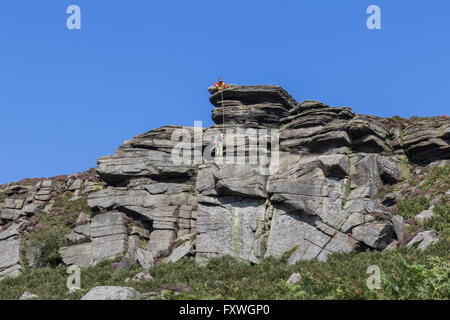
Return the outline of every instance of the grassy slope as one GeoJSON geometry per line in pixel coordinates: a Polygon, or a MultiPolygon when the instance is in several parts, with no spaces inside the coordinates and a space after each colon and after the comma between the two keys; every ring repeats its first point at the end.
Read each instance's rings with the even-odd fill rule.
{"type": "Polygon", "coordinates": [[[335,254],[325,263],[314,261],[304,261],[292,266],[287,265],[284,259],[266,259],[259,265],[250,265],[228,257],[214,259],[205,267],[198,267],[192,259],[184,258],[176,263],[162,264],[150,269],[154,280],[128,284],[123,281],[143,270],[136,264],[124,270],[113,271],[111,267],[112,261],[104,261],[98,265],[82,270],[81,277],[82,290],[69,296],[66,286],[66,267],[61,265],[55,268],[27,269],[17,279],[7,279],[0,282],[0,299],[18,299],[24,291],[31,291],[43,299],[78,299],[92,287],[100,285],[117,285],[132,286],[142,293],[164,289],[184,292],[178,296],[168,294],[166,298],[189,299],[448,299],[450,295],[450,284],[448,280],[450,270],[449,249],[449,242],[444,240],[423,252],[403,248],[398,251],[384,252],[369,251],[361,253],[335,254]],[[371,290],[365,285],[368,278],[367,268],[372,265],[378,265],[382,272],[382,288],[371,290]],[[290,285],[286,281],[293,272],[300,272],[304,278],[299,285],[290,285]]]}

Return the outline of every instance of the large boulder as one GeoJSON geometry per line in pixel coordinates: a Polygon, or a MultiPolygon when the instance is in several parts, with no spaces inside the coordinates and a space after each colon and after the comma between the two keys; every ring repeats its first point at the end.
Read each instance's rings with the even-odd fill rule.
{"type": "Polygon", "coordinates": [[[389,184],[393,184],[407,179],[410,175],[408,167],[408,159],[404,156],[383,156],[379,155],[377,161],[378,159],[378,167],[380,171],[380,175],[383,181],[389,184]]]}
{"type": "Polygon", "coordinates": [[[267,191],[270,195],[270,202],[281,204],[293,210],[298,214],[317,216],[321,218],[323,222],[336,227],[343,223],[345,215],[342,209],[345,190],[345,179],[339,179],[329,176],[335,170],[343,175],[348,168],[345,158],[340,166],[338,158],[334,163],[326,161],[323,156],[304,156],[282,153],[279,162],[279,169],[273,175],[269,176],[267,184],[267,191]],[[332,169],[334,166],[338,169],[332,169]]]}
{"type": "Polygon", "coordinates": [[[428,231],[424,231],[417,234],[407,245],[408,248],[415,247],[413,246],[417,245],[417,249],[422,250],[424,250],[429,246],[436,243],[440,240],[437,236],[437,234],[435,230],[430,230],[428,231]]]}
{"type": "Polygon", "coordinates": [[[60,248],[60,254],[63,261],[66,265],[76,265],[82,267],[89,267],[94,262],[93,253],[93,247],[91,242],[86,243],[60,248]]]}
{"type": "Polygon", "coordinates": [[[103,214],[98,214],[92,218],[91,227],[93,261],[96,263],[104,259],[111,259],[126,252],[128,246],[127,241],[128,240],[124,223],[124,214],[119,212],[110,212],[103,214]]]}
{"type": "Polygon", "coordinates": [[[392,222],[396,236],[398,241],[403,241],[405,237],[405,225],[403,217],[397,215],[392,217],[392,222]]]}
{"type": "Polygon", "coordinates": [[[234,197],[223,197],[215,198],[211,197],[199,196],[197,228],[198,235],[196,241],[196,258],[211,258],[224,255],[230,255],[245,260],[251,260],[256,241],[259,234],[257,231],[264,223],[266,212],[265,200],[249,199],[234,197]]]}
{"type": "Polygon", "coordinates": [[[185,242],[173,250],[169,257],[168,256],[165,260],[165,262],[176,262],[182,258],[188,255],[191,251],[192,246],[192,242],[191,241],[187,241],[185,242]]]}
{"type": "Polygon", "coordinates": [[[187,164],[176,164],[172,161],[171,154],[172,148],[176,145],[172,140],[172,136],[176,130],[184,129],[188,130],[191,138],[190,142],[194,142],[194,131],[192,127],[172,126],[166,126],[161,128],[152,130],[133,139],[125,141],[119,148],[113,156],[109,156],[103,157],[98,160],[97,172],[104,181],[113,185],[130,178],[141,177],[158,177],[169,178],[191,176],[195,170],[195,166],[187,164]]]}
{"type": "Polygon", "coordinates": [[[441,159],[450,159],[450,117],[431,117],[429,118],[420,118],[414,121],[412,121],[410,125],[404,129],[402,142],[403,146],[407,151],[411,158],[416,161],[426,163],[441,159]]]}
{"type": "Polygon", "coordinates": [[[216,92],[210,97],[210,101],[215,107],[212,112],[212,120],[217,124],[222,124],[224,117],[227,124],[237,125],[256,128],[260,127],[279,128],[282,118],[289,115],[289,110],[295,107],[297,103],[287,92],[280,87],[269,85],[256,85],[254,86],[236,86],[222,91],[216,92]]]}
{"type": "Polygon", "coordinates": [[[81,300],[143,300],[145,297],[133,288],[129,287],[109,286],[99,286],[91,289],[86,295],[81,298],[81,300]]]}
{"type": "Polygon", "coordinates": [[[389,139],[389,131],[384,127],[379,118],[374,116],[358,115],[351,120],[346,126],[346,130],[351,138],[354,148],[359,152],[376,153],[393,151],[389,139]]]}
{"type": "Polygon", "coordinates": [[[18,224],[12,224],[10,227],[0,233],[0,279],[8,277],[14,277],[19,275],[21,267],[20,262],[20,249],[22,242],[22,237],[17,229],[21,226],[18,224]]]}
{"type": "Polygon", "coordinates": [[[355,116],[349,107],[330,107],[322,103],[315,101],[304,101],[289,111],[289,115],[282,120],[283,124],[281,128],[280,139],[280,145],[285,148],[289,148],[293,150],[298,150],[309,153],[346,153],[350,152],[351,144],[351,140],[345,129],[347,122],[355,116]]]}
{"type": "Polygon", "coordinates": [[[374,221],[357,226],[352,230],[352,234],[353,238],[363,242],[368,246],[379,250],[383,249],[392,241],[394,232],[394,230],[391,222],[385,221],[374,221]]]}

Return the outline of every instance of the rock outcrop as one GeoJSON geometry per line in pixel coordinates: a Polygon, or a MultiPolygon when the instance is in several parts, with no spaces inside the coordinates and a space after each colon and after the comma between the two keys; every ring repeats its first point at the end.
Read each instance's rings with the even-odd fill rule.
{"type": "MultiPolygon", "coordinates": [[[[85,197],[91,212],[79,212],[66,239],[70,243],[59,250],[64,263],[85,267],[105,259],[123,257],[121,266],[137,261],[146,269],[159,262],[174,262],[186,256],[203,262],[213,257],[228,255],[255,263],[266,257],[288,255],[288,263],[310,259],[327,260],[329,254],[369,248],[379,250],[394,247],[405,238],[403,220],[392,216],[388,208],[398,200],[398,192],[378,197],[380,190],[408,179],[413,165],[425,166],[434,161],[447,161],[450,157],[449,136],[450,119],[445,117],[419,118],[402,121],[356,114],[348,107],[331,107],[316,101],[297,102],[282,88],[275,86],[233,86],[221,92],[212,91],[210,101],[215,107],[211,113],[216,134],[225,127],[224,156],[245,155],[244,162],[198,157],[212,152],[214,136],[199,141],[195,139],[209,131],[203,128],[167,126],[147,132],[123,143],[114,155],[99,158],[96,170],[87,176],[70,176],[62,178],[0,186],[0,277],[18,274],[24,263],[20,251],[26,237],[20,230],[29,226],[39,212],[53,213],[59,196],[70,193],[73,200],[85,197]],[[227,134],[244,133],[237,150],[228,143],[227,134]],[[252,138],[258,147],[256,163],[249,160],[252,138]],[[188,161],[174,161],[173,148],[180,148],[188,161]],[[267,137],[278,137],[280,142],[269,141],[265,146],[267,137]],[[262,133],[245,129],[264,129],[262,133]]],[[[421,248],[437,240],[426,233],[412,242],[424,242],[421,248]]]]}

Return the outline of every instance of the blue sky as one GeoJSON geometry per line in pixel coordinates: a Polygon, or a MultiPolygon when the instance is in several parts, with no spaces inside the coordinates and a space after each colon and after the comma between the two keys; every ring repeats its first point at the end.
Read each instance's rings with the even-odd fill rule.
{"type": "Polygon", "coordinates": [[[1,0],[0,5],[0,97],[1,123],[0,184],[28,177],[45,177],[79,172],[95,166],[98,157],[112,154],[123,141],[148,130],[169,124],[193,125],[194,120],[202,120],[205,127],[212,125],[208,88],[221,75],[227,82],[239,84],[272,84],[282,86],[299,101],[310,99],[319,100],[333,106],[351,106],[355,112],[383,116],[427,116],[448,114],[450,102],[450,19],[450,1],[362,0],[273,1],[258,0],[196,1],[102,0],[1,0]],[[82,14],[82,30],[66,29],[66,8],[73,4],[80,6],[82,14]],[[366,26],[366,8],[374,3],[381,8],[382,30],[368,30],[366,26]]]}

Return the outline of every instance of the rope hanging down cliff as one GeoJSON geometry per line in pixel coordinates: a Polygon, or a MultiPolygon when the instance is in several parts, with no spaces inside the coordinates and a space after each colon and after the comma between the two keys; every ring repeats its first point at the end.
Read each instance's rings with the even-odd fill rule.
{"type": "Polygon", "coordinates": [[[222,119],[222,132],[216,139],[216,151],[215,153],[216,157],[221,156],[222,156],[223,148],[223,134],[225,131],[225,117],[223,99],[223,89],[227,89],[227,85],[224,83],[222,78],[219,78],[218,82],[217,82],[213,85],[220,91],[221,95],[222,119]]]}

